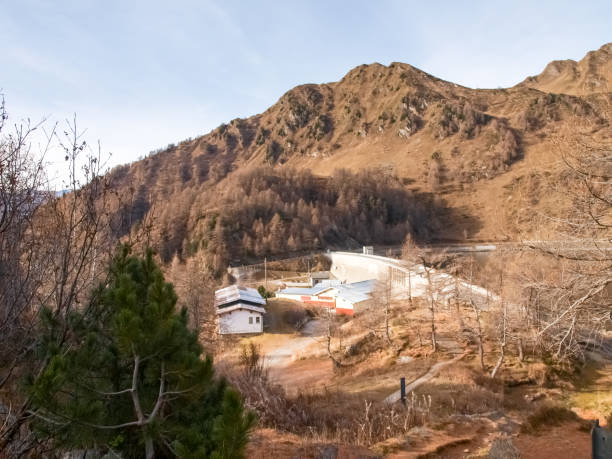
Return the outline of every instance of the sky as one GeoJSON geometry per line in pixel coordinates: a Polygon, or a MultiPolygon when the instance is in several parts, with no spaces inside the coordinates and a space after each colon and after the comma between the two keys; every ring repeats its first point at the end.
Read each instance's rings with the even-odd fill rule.
{"type": "MultiPolygon", "coordinates": [[[[406,62],[440,78],[474,88],[509,87],[540,71],[553,59],[578,59],[612,39],[612,1],[431,1],[368,0],[337,1],[131,0],[0,0],[0,85],[11,121],[45,119],[48,125],[76,117],[90,144],[100,142],[109,166],[133,161],[159,147],[204,134],[225,121],[261,113],[297,84],[337,81],[357,64],[406,62]]],[[[52,181],[62,181],[61,152],[53,150],[46,156],[52,181]]]]}

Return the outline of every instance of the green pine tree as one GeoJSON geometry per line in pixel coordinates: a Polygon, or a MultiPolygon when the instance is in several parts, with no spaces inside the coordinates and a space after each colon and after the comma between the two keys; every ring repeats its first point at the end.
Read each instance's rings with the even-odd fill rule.
{"type": "Polygon", "coordinates": [[[131,256],[129,247],[125,246],[118,251],[109,269],[109,283],[95,291],[86,308],[61,321],[49,309],[43,313],[37,357],[48,363],[40,375],[31,375],[26,386],[32,398],[32,412],[37,433],[61,449],[80,448],[115,451],[126,457],[165,457],[169,456],[235,458],[242,457],[248,433],[254,422],[253,413],[245,413],[240,396],[215,376],[211,357],[201,358],[202,350],[194,333],[188,329],[186,310],[177,313],[175,309],[177,298],[172,285],[166,282],[150,251],[143,257],[131,256]]]}

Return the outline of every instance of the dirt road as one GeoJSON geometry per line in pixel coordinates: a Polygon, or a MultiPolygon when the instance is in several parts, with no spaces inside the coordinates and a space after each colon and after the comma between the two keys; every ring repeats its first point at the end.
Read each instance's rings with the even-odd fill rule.
{"type": "Polygon", "coordinates": [[[284,387],[288,394],[294,395],[300,391],[327,384],[333,374],[333,368],[331,360],[326,357],[314,357],[313,355],[322,355],[324,350],[324,342],[326,330],[325,321],[316,319],[308,322],[298,335],[286,335],[272,343],[268,343],[265,348],[265,365],[268,370],[271,381],[284,387]],[[310,356],[303,359],[306,355],[310,356]]]}

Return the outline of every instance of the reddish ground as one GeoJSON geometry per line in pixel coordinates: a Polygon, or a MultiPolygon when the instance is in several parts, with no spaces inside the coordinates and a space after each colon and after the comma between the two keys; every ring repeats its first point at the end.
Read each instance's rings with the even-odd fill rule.
{"type": "Polygon", "coordinates": [[[567,459],[591,458],[591,437],[589,432],[579,430],[580,425],[576,423],[568,423],[559,426],[553,427],[545,431],[540,435],[536,436],[530,435],[521,435],[514,439],[515,446],[520,450],[522,459],[556,459],[560,458],[567,459]]]}
{"type": "Polygon", "coordinates": [[[325,385],[329,385],[330,381],[334,374],[331,360],[327,358],[316,359],[298,360],[291,363],[286,367],[282,368],[270,368],[270,378],[275,383],[283,386],[290,395],[294,395],[298,390],[319,388],[325,385]]]}

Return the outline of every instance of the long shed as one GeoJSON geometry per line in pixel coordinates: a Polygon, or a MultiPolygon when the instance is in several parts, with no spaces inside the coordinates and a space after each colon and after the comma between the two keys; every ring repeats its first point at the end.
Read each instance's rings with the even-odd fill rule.
{"type": "Polygon", "coordinates": [[[310,288],[287,288],[276,292],[276,297],[299,301],[308,305],[319,307],[324,307],[333,309],[336,314],[352,315],[370,306],[372,302],[372,294],[375,284],[375,280],[369,280],[348,284],[335,280],[323,281],[310,288]]]}

